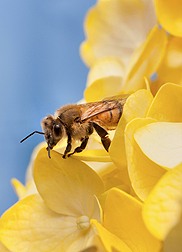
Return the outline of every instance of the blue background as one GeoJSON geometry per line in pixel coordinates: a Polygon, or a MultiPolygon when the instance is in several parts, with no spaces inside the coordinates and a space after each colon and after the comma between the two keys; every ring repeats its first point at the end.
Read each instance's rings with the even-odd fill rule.
{"type": "Polygon", "coordinates": [[[43,141],[43,135],[34,135],[22,144],[18,143],[21,139],[32,131],[37,130],[41,131],[40,120],[49,113],[53,114],[56,109],[65,104],[70,103],[74,103],[82,98],[88,73],[88,69],[81,60],[79,53],[79,45],[84,40],[83,21],[86,13],[89,7],[95,4],[95,0],[80,1],[68,0],[9,0],[0,0],[0,104],[0,210],[0,215],[13,204],[18,200],[10,184],[10,180],[13,176],[24,183],[26,169],[33,149],[39,142],[43,141]]]}

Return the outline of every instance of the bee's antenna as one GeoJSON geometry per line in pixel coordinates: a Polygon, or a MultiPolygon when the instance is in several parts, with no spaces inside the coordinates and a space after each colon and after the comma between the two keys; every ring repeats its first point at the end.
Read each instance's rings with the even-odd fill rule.
{"type": "Polygon", "coordinates": [[[43,132],[35,131],[31,133],[21,140],[20,143],[21,143],[31,136],[36,133],[41,134],[45,134],[43,132]]]}

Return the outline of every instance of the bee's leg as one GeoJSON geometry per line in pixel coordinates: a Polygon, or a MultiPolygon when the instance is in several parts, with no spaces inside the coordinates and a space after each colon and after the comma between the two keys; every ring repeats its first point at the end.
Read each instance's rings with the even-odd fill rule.
{"type": "Polygon", "coordinates": [[[70,152],[72,146],[71,143],[71,135],[69,134],[68,133],[67,146],[64,152],[63,158],[66,158],[66,154],[70,152]]]}
{"type": "Polygon", "coordinates": [[[101,141],[106,151],[108,152],[109,147],[111,143],[111,141],[108,135],[108,132],[98,124],[94,122],[92,122],[92,124],[97,133],[101,138],[101,141]]]}
{"type": "Polygon", "coordinates": [[[75,148],[74,152],[68,154],[68,157],[74,154],[74,153],[78,153],[83,151],[86,147],[89,139],[89,136],[84,136],[86,137],[82,139],[81,144],[79,147],[75,148]]]}

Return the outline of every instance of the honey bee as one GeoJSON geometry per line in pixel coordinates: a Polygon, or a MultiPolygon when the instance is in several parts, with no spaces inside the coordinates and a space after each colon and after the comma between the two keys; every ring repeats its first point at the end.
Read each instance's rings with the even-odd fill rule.
{"type": "Polygon", "coordinates": [[[63,157],[64,158],[68,157],[76,153],[82,152],[86,147],[90,136],[93,132],[95,130],[100,137],[102,144],[106,151],[108,151],[111,141],[108,134],[107,130],[112,130],[116,129],[116,127],[121,117],[123,111],[123,107],[129,95],[123,95],[121,96],[117,96],[100,101],[96,102],[81,104],[69,104],[57,109],[54,116],[49,115],[42,120],[41,124],[43,132],[35,131],[30,134],[20,141],[20,144],[29,137],[36,133],[43,134],[47,143],[47,149],[49,158],[51,158],[50,154],[50,150],[65,136],[67,137],[67,145],[63,157]],[[80,146],[76,147],[73,152],[70,152],[72,147],[72,140],[78,140],[81,142],[80,146]]]}

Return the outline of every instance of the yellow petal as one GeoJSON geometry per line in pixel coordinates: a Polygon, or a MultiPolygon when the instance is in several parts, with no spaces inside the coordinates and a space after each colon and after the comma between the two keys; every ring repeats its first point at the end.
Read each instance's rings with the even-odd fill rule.
{"type": "Polygon", "coordinates": [[[112,172],[114,173],[108,174],[111,176],[106,176],[102,178],[104,182],[105,187],[105,191],[111,189],[112,187],[116,187],[123,188],[121,189],[128,193],[131,193],[132,189],[132,188],[127,168],[120,170],[118,169],[114,171],[112,172]]]}
{"type": "Polygon", "coordinates": [[[22,199],[28,196],[29,195],[33,194],[38,193],[34,182],[33,180],[29,181],[26,185],[25,187],[20,181],[16,179],[12,179],[11,181],[13,188],[16,193],[18,197],[18,199],[22,199]]]}
{"type": "MultiPolygon", "coordinates": [[[[103,181],[107,180],[107,179],[112,177],[119,171],[116,167],[112,162],[110,163],[97,163],[96,161],[95,165],[97,165],[97,169],[95,170],[102,179],[103,181]]],[[[94,165],[90,166],[92,167],[93,170],[94,168],[93,169],[94,165]]]]}
{"type": "Polygon", "coordinates": [[[156,0],[155,3],[158,20],[163,27],[171,34],[175,36],[182,37],[182,19],[181,15],[182,11],[182,1],[180,0],[174,0],[176,1],[168,0],[156,0]]]}
{"type": "Polygon", "coordinates": [[[180,220],[174,228],[172,228],[168,234],[164,242],[164,252],[169,252],[173,251],[177,252],[181,252],[182,244],[182,218],[180,218],[180,220]]]}
{"type": "Polygon", "coordinates": [[[124,92],[131,92],[132,90],[136,91],[137,89],[142,88],[144,87],[144,83],[143,81],[144,77],[145,77],[149,78],[156,70],[159,64],[162,59],[165,52],[168,40],[168,37],[166,33],[161,29],[157,26],[156,25],[150,33],[143,47],[143,49],[140,56],[129,73],[125,82],[125,86],[123,89],[124,92]]]}
{"type": "Polygon", "coordinates": [[[169,232],[176,224],[179,220],[181,215],[182,189],[182,163],[180,165],[166,173],[156,185],[147,199],[144,205],[143,212],[143,217],[146,225],[152,234],[159,239],[164,240],[169,232]]]}
{"type": "Polygon", "coordinates": [[[140,128],[135,132],[134,137],[139,146],[146,156],[154,162],[161,166],[165,168],[173,168],[178,165],[182,162],[182,123],[176,123],[160,122],[158,123],[154,123],[146,125],[145,126],[140,128]]]}
{"type": "Polygon", "coordinates": [[[19,180],[15,179],[11,179],[11,181],[13,188],[15,192],[18,197],[19,198],[23,198],[27,196],[25,196],[26,194],[26,190],[27,192],[26,188],[19,180]]]}
{"type": "Polygon", "coordinates": [[[99,197],[99,202],[101,205],[103,211],[104,213],[105,206],[105,202],[108,193],[111,188],[115,187],[137,198],[136,193],[135,193],[131,184],[131,182],[128,174],[128,170],[126,169],[122,169],[122,171],[118,169],[117,169],[114,175],[114,171],[112,175],[113,176],[107,177],[105,180],[103,177],[103,181],[105,186],[105,192],[101,195],[99,197]]]}
{"type": "Polygon", "coordinates": [[[111,159],[108,153],[105,149],[96,149],[92,150],[86,150],[83,152],[74,154],[74,158],[80,160],[84,161],[101,162],[111,162],[111,159]]]}
{"type": "Polygon", "coordinates": [[[149,80],[152,82],[150,83],[152,92],[154,95],[162,85],[168,82],[175,83],[181,85],[182,85],[182,77],[180,73],[181,73],[182,69],[182,38],[176,37],[171,37],[169,41],[164,55],[157,69],[156,70],[157,78],[153,80],[149,80]]]}
{"type": "Polygon", "coordinates": [[[37,188],[40,194],[43,198],[48,206],[54,211],[58,213],[74,216],[78,216],[86,215],[91,218],[93,214],[94,208],[94,195],[100,195],[103,191],[103,183],[99,176],[88,166],[80,161],[70,157],[64,160],[61,155],[54,151],[51,152],[51,159],[48,158],[46,149],[42,149],[39,153],[35,161],[34,172],[34,177],[37,188]]]}
{"type": "Polygon", "coordinates": [[[119,251],[126,252],[132,252],[128,246],[121,240],[118,237],[111,233],[107,230],[99,223],[95,220],[91,220],[91,224],[94,231],[96,235],[98,235],[100,239],[103,244],[103,245],[107,252],[119,251]]]}
{"type": "Polygon", "coordinates": [[[102,208],[98,198],[95,196],[94,197],[94,212],[92,216],[93,219],[95,219],[100,223],[102,222],[103,218],[102,212],[102,208]]]}
{"type": "Polygon", "coordinates": [[[129,122],[134,118],[139,117],[145,117],[149,107],[153,99],[153,98],[150,92],[146,90],[139,90],[128,98],[125,105],[124,106],[123,114],[119,122],[113,139],[111,145],[109,149],[109,153],[111,157],[112,160],[119,169],[125,168],[127,163],[126,158],[125,148],[124,131],[127,124],[129,122]]]}
{"type": "Polygon", "coordinates": [[[87,84],[87,88],[85,91],[85,98],[87,102],[92,102],[101,100],[107,97],[109,97],[114,96],[121,92],[123,84],[124,70],[123,64],[122,63],[119,59],[111,57],[106,57],[108,58],[103,58],[97,61],[96,62],[91,69],[88,75],[87,84]]]}
{"type": "Polygon", "coordinates": [[[126,152],[127,156],[128,166],[128,170],[131,181],[131,182],[136,193],[140,199],[145,200],[148,195],[154,186],[166,171],[160,166],[155,163],[146,156],[142,151],[136,142],[134,138],[134,134],[137,129],[151,123],[157,122],[155,120],[150,118],[146,118],[140,119],[141,118],[136,118],[131,121],[131,122],[127,124],[125,131],[126,152]]]}
{"type": "Polygon", "coordinates": [[[0,240],[0,251],[3,252],[12,252],[4,246],[4,245],[0,240]]]}
{"type": "MultiPolygon", "coordinates": [[[[178,75],[176,76],[174,76],[173,81],[174,83],[178,83],[179,73],[177,74],[177,71],[182,68],[182,62],[181,58],[182,54],[182,38],[176,37],[172,37],[169,42],[166,52],[164,56],[162,64],[164,64],[169,67],[172,72],[173,69],[176,71],[172,73],[174,74],[175,73],[178,75]]],[[[169,76],[167,72],[168,79],[167,77],[168,81],[169,82],[173,80],[169,80],[169,76]]],[[[165,75],[164,76],[165,78],[165,75]]],[[[167,83],[167,80],[166,81],[167,83]]]]}
{"type": "Polygon", "coordinates": [[[33,252],[46,252],[50,251],[59,252],[69,252],[83,249],[86,245],[88,240],[93,234],[92,229],[89,229],[85,235],[77,228],[76,219],[75,217],[66,216],[58,214],[49,209],[45,204],[39,195],[32,195],[20,201],[4,213],[0,221],[0,237],[2,241],[11,251],[18,252],[22,252],[26,251],[33,252]]]}
{"type": "Polygon", "coordinates": [[[81,53],[82,57],[87,64],[87,65],[92,66],[97,59],[105,57],[110,56],[116,57],[122,60],[127,65],[133,52],[145,39],[149,31],[154,25],[156,21],[155,13],[153,3],[152,1],[142,1],[144,2],[133,0],[129,1],[117,0],[111,0],[105,1],[101,0],[89,11],[86,17],[85,24],[86,41],[82,44],[81,49],[81,53]]]}
{"type": "Polygon", "coordinates": [[[47,147],[47,143],[45,141],[40,143],[33,149],[33,151],[31,155],[29,163],[26,171],[25,180],[25,185],[26,187],[28,183],[33,180],[33,172],[34,162],[37,155],[41,148],[46,147],[47,147]]]}
{"type": "Polygon", "coordinates": [[[123,241],[130,248],[132,252],[144,251],[153,252],[155,251],[158,252],[161,245],[159,241],[150,234],[145,225],[142,218],[142,205],[140,202],[129,195],[117,189],[111,189],[107,197],[106,202],[105,208],[104,221],[103,226],[109,231],[115,235],[123,241]]]}
{"type": "MultiPolygon", "coordinates": [[[[78,153],[74,154],[74,158],[83,161],[85,163],[95,171],[96,171],[99,176],[104,180],[107,178],[112,176],[113,172],[115,173],[116,167],[111,161],[111,159],[108,153],[105,149],[104,150],[102,145],[102,149],[96,149],[86,150],[80,153],[78,153]]],[[[55,151],[62,154],[64,151],[59,149],[55,149],[55,151]]]]}
{"type": "Polygon", "coordinates": [[[150,91],[151,92],[149,81],[147,78],[148,77],[144,77],[145,86],[146,90],[150,91]]]}
{"type": "Polygon", "coordinates": [[[174,84],[169,83],[162,86],[156,95],[150,108],[147,115],[149,117],[151,117],[159,121],[168,122],[181,122],[182,120],[182,87],[174,84]]]}

